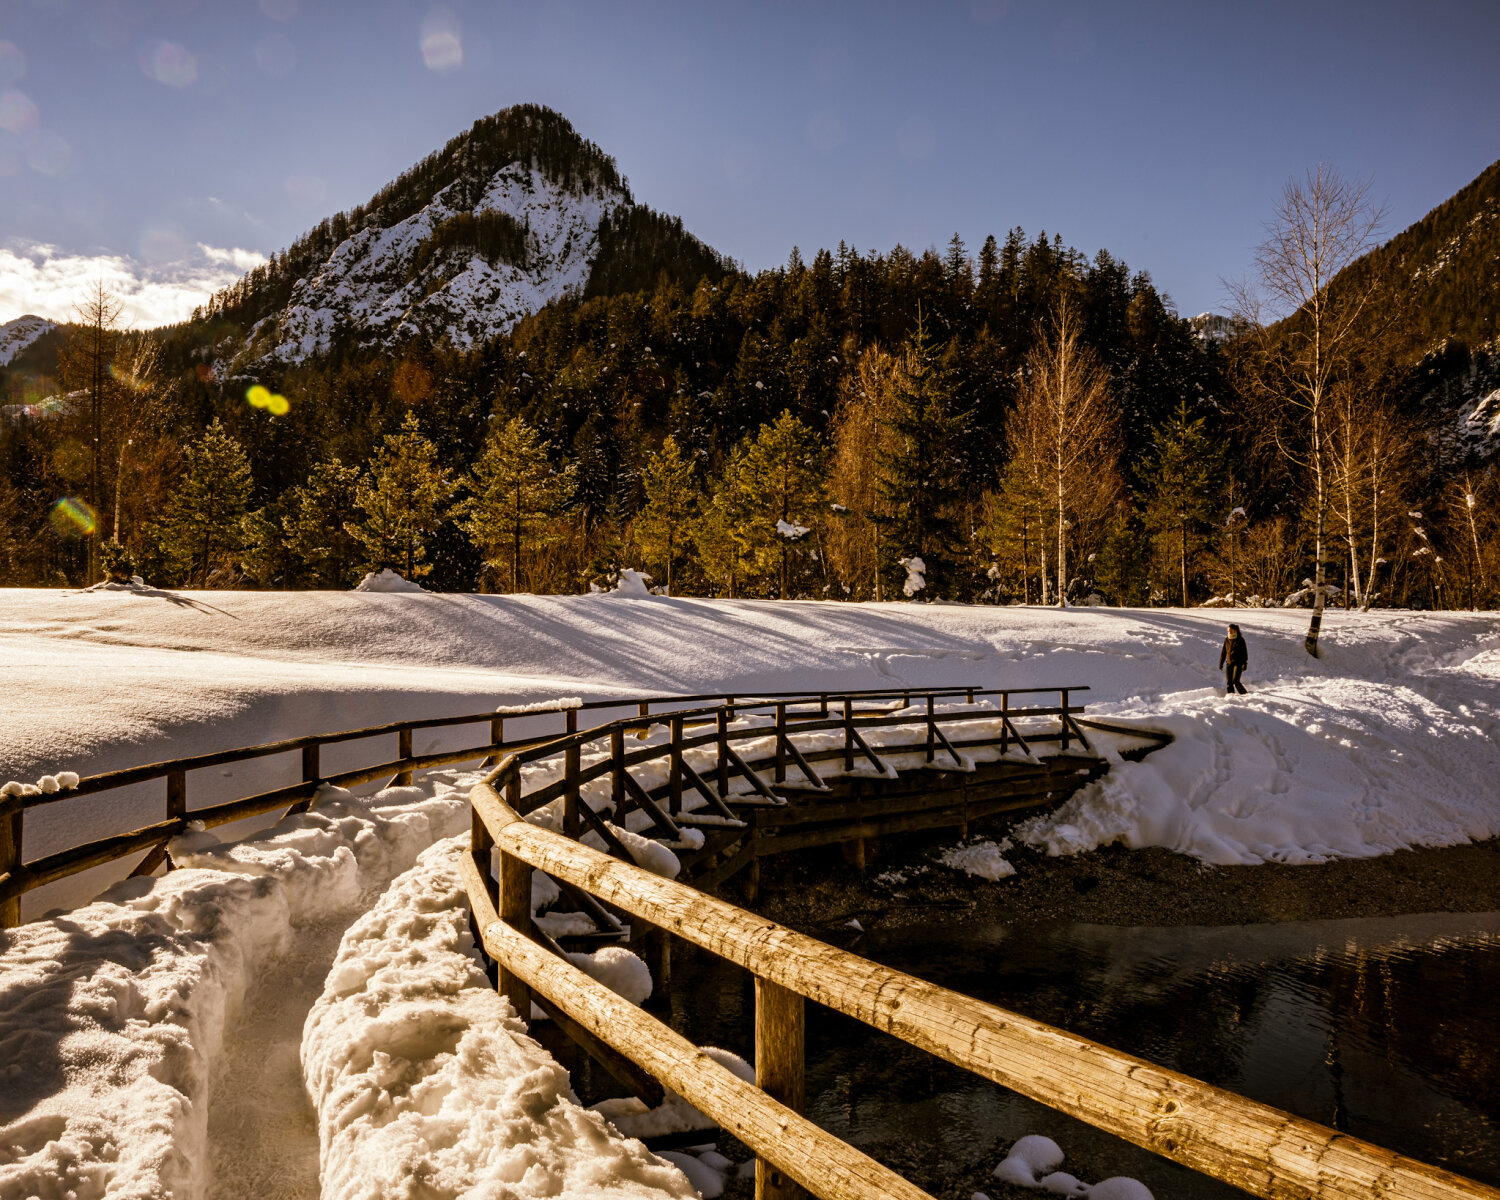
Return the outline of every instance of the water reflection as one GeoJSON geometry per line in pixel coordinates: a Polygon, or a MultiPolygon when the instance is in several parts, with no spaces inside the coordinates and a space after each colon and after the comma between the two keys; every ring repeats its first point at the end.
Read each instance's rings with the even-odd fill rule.
{"type": "MultiPolygon", "coordinates": [[[[1205,928],[1126,928],[1077,925],[1022,929],[939,925],[869,935],[851,947],[861,954],[1475,1179],[1500,1184],[1500,1057],[1492,1050],[1500,980],[1500,913],[1205,928]]],[[[994,1165],[1014,1138],[1036,1131],[1053,1136],[1070,1155],[1066,1168],[1087,1178],[1127,1173],[1145,1181],[1159,1197],[1239,1195],[845,1019],[815,1007],[809,1011],[808,1114],[826,1128],[892,1164],[929,1189],[956,1173],[994,1165]]],[[[702,955],[678,966],[671,1005],[673,1025],[698,1043],[718,1044],[750,1057],[753,996],[746,974],[702,955]]]]}

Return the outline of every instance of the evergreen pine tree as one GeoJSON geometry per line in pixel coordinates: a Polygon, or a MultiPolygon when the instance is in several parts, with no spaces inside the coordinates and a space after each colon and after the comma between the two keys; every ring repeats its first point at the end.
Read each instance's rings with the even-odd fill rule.
{"type": "Polygon", "coordinates": [[[216,561],[240,549],[243,521],[252,485],[250,466],[242,448],[217,419],[198,441],[186,448],[184,477],[168,508],[159,533],[162,548],[174,566],[188,579],[206,587],[216,561]]]}
{"type": "Polygon", "coordinates": [[[293,489],[292,507],[286,521],[286,534],[293,551],[316,585],[341,589],[354,582],[353,576],[358,567],[358,542],[352,529],[356,522],[361,471],[357,466],[347,466],[336,456],[315,466],[305,485],[293,489]]]}
{"type": "Polygon", "coordinates": [[[1226,468],[1221,454],[1207,432],[1204,417],[1190,417],[1184,401],[1170,422],[1158,428],[1154,436],[1155,462],[1146,472],[1145,524],[1163,548],[1169,548],[1179,567],[1182,606],[1188,607],[1188,562],[1210,530],[1217,494],[1222,490],[1226,468]]]}
{"type": "Polygon", "coordinates": [[[957,534],[954,512],[961,498],[959,450],[967,414],[955,412],[951,376],[927,333],[921,312],[890,380],[890,393],[880,410],[884,436],[875,463],[883,511],[875,518],[882,527],[882,544],[890,558],[882,567],[888,570],[898,559],[916,556],[924,561],[929,588],[935,593],[951,583],[957,534]]]}
{"type": "Polygon", "coordinates": [[[490,569],[507,575],[511,593],[519,592],[522,556],[527,547],[546,540],[542,527],[561,512],[576,490],[576,473],[571,464],[555,468],[549,457],[550,443],[519,416],[493,430],[467,484],[473,495],[459,506],[464,529],[490,569]]]}
{"type": "Polygon", "coordinates": [[[636,519],[635,536],[649,562],[664,562],[668,594],[673,592],[675,560],[683,551],[687,523],[696,510],[699,493],[692,479],[692,463],[683,459],[675,437],[668,435],[660,451],[647,464],[643,480],[646,502],[636,519]]]}
{"type": "Polygon", "coordinates": [[[754,441],[747,445],[741,477],[744,500],[742,537],[754,547],[763,566],[776,565],[778,597],[785,599],[791,596],[793,553],[813,524],[815,512],[822,507],[824,482],[821,444],[816,434],[787,410],[772,424],[762,426],[754,441]]]}
{"type": "Polygon", "coordinates": [[[457,487],[437,463],[437,448],[421,432],[416,414],[409,411],[400,431],[385,437],[383,446],[372,459],[370,475],[359,483],[355,497],[366,518],[353,529],[364,547],[370,569],[394,568],[408,579],[416,579],[431,571],[426,559],[427,541],[445,517],[445,509],[457,487]]]}

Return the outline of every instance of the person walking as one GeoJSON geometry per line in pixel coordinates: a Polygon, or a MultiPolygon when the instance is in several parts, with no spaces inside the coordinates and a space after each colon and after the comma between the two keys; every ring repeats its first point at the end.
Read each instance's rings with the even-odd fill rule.
{"type": "Polygon", "coordinates": [[[1227,628],[1227,634],[1220,653],[1219,666],[1225,669],[1225,696],[1236,693],[1245,694],[1246,690],[1241,682],[1241,676],[1248,662],[1246,642],[1237,624],[1230,623],[1227,628]]]}

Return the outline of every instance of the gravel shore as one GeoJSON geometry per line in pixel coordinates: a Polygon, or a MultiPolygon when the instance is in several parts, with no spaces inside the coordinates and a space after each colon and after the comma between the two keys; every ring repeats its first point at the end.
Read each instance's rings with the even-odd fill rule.
{"type": "Polygon", "coordinates": [[[757,911],[810,934],[857,918],[866,929],[923,923],[942,912],[962,913],[965,919],[1012,924],[1067,922],[1129,926],[1229,925],[1444,912],[1500,911],[1500,838],[1457,846],[1407,850],[1368,859],[1341,859],[1318,864],[1215,867],[1169,851],[1112,846],[1076,856],[1052,858],[1020,846],[1005,851],[1017,874],[995,882],[960,874],[936,863],[942,848],[954,842],[888,847],[870,858],[863,873],[825,854],[766,864],[757,911]]]}

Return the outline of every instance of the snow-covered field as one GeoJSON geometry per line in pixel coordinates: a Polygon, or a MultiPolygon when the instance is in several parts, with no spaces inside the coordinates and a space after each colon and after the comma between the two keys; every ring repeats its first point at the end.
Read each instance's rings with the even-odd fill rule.
{"type": "MultiPolygon", "coordinates": [[[[1213,862],[1305,861],[1500,834],[1500,624],[1489,614],[1330,613],[1320,662],[1302,653],[1305,612],[1242,611],[1235,616],[1250,641],[1249,695],[1227,700],[1214,688],[1223,614],[1180,610],[1068,610],[723,602],[638,597],[506,598],[451,595],[0,591],[0,780],[99,770],[303,733],[577,695],[974,684],[983,687],[1083,685],[1091,713],[1169,728],[1177,741],[1141,763],[1124,763],[1026,836],[1063,853],[1113,840],[1171,847],[1213,862]]],[[[0,941],[0,1196],[309,1195],[326,1195],[399,1196],[419,1178],[430,1195],[692,1195],[689,1179],[708,1196],[732,1167],[714,1154],[655,1157],[569,1096],[565,1075],[524,1035],[475,967],[453,867],[466,823],[466,777],[448,771],[367,798],[331,793],[314,809],[237,842],[190,836],[173,849],[183,871],[114,885],[99,901],[23,926],[0,941]]],[[[68,801],[27,814],[28,858],[112,820],[162,813],[155,791],[113,802],[68,801]]],[[[195,805],[283,782],[271,760],[190,779],[195,805]]],[[[88,897],[39,893],[27,914],[88,897]]],[[[602,961],[590,968],[606,981],[634,975],[602,961]]]]}

